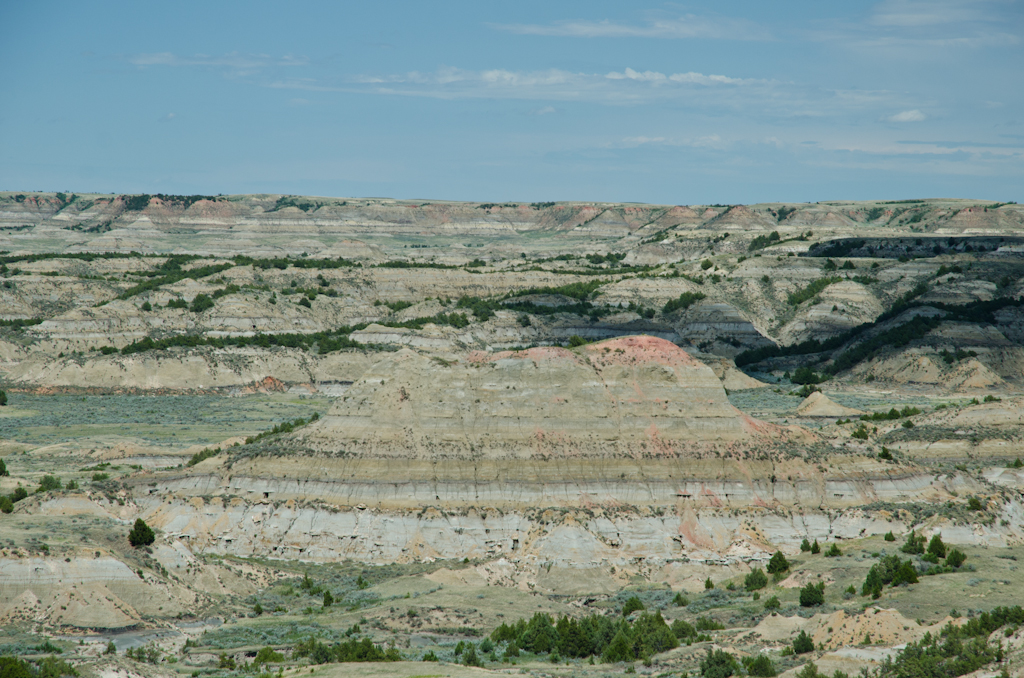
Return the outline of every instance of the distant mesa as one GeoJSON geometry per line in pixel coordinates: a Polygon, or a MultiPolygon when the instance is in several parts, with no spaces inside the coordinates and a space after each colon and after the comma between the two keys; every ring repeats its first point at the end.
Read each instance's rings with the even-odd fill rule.
{"type": "Polygon", "coordinates": [[[450,363],[406,349],[390,355],[369,369],[321,421],[297,434],[302,446],[325,452],[344,450],[377,456],[526,458],[540,456],[673,456],[687,453],[697,442],[718,443],[750,441],[769,435],[778,436],[782,429],[747,416],[730,404],[721,383],[710,368],[667,340],[648,336],[631,336],[607,340],[571,350],[554,346],[493,353],[474,352],[464,361],[450,363]]]}

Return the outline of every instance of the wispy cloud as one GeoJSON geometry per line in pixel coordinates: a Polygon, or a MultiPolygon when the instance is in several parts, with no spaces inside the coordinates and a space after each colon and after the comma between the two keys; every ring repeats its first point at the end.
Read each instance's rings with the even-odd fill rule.
{"type": "Polygon", "coordinates": [[[900,112],[888,117],[887,120],[900,123],[915,122],[920,122],[927,119],[926,115],[919,110],[914,109],[900,112]]]}
{"type": "Polygon", "coordinates": [[[201,67],[218,68],[238,72],[256,72],[266,68],[303,66],[308,64],[308,58],[290,55],[275,57],[264,54],[243,54],[236,52],[220,55],[195,54],[190,56],[177,55],[171,52],[159,52],[157,53],[143,53],[132,55],[127,58],[128,62],[141,68],[162,66],[167,67],[201,67]]]}
{"type": "Polygon", "coordinates": [[[899,53],[910,59],[930,59],[935,50],[1006,48],[1024,43],[1024,25],[1021,21],[1020,4],[1018,0],[884,0],[873,7],[863,23],[846,26],[817,34],[817,39],[872,51],[882,50],[899,53]]]}
{"type": "Polygon", "coordinates": [[[488,24],[492,28],[514,34],[559,37],[602,38],[721,39],[744,40],[762,40],[771,38],[765,30],[748,21],[729,18],[688,15],[670,18],[654,18],[640,25],[607,21],[579,20],[562,21],[551,24],[488,24]]]}
{"type": "Polygon", "coordinates": [[[869,22],[878,26],[905,27],[917,27],[956,24],[961,25],[967,22],[984,22],[990,20],[992,7],[995,3],[976,0],[885,0],[875,7],[869,22]]]}
{"type": "Polygon", "coordinates": [[[615,80],[628,80],[651,82],[667,82],[706,85],[731,84],[752,84],[760,82],[768,82],[762,80],[733,78],[720,75],[706,75],[694,72],[680,73],[668,75],[659,72],[649,71],[639,72],[627,67],[622,73],[616,72],[610,72],[604,77],[615,80]]]}
{"type": "Polygon", "coordinates": [[[751,89],[768,90],[780,84],[767,80],[738,78],[721,75],[710,75],[694,72],[668,74],[649,70],[640,71],[628,68],[603,74],[574,72],[560,69],[533,71],[517,71],[501,69],[477,70],[445,68],[432,72],[413,72],[402,74],[357,76],[341,82],[328,83],[307,79],[282,79],[272,83],[271,87],[323,91],[341,91],[429,97],[445,99],[483,98],[562,101],[583,101],[610,104],[637,104],[659,99],[683,96],[692,91],[751,89]]]}

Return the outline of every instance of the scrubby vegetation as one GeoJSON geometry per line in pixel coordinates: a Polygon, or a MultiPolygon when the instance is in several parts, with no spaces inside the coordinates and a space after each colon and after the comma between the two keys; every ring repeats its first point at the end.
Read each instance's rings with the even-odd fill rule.
{"type": "Polygon", "coordinates": [[[677,299],[671,300],[665,304],[662,310],[662,314],[668,314],[678,310],[685,310],[695,303],[705,298],[705,294],[698,292],[683,292],[677,299]]]}
{"type": "Polygon", "coordinates": [[[828,286],[842,281],[842,278],[835,276],[818,278],[805,287],[788,295],[787,300],[790,305],[797,306],[806,301],[811,299],[821,293],[828,286]]]}
{"type": "Polygon", "coordinates": [[[260,433],[255,436],[248,437],[245,441],[245,445],[250,445],[271,436],[283,433],[290,433],[299,428],[313,422],[319,420],[319,413],[314,412],[308,419],[302,418],[298,418],[292,421],[275,425],[272,429],[260,433]]]}

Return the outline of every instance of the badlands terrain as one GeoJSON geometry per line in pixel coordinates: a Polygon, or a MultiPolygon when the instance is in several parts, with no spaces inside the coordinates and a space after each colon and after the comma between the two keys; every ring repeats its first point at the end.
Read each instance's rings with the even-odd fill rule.
{"type": "Polygon", "coordinates": [[[0,439],[0,656],[0,675],[166,676],[303,675],[331,676],[643,675],[893,677],[1024,674],[1024,517],[1024,207],[969,200],[677,206],[579,203],[490,204],[262,195],[230,196],[104,195],[0,192],[0,439]]]}

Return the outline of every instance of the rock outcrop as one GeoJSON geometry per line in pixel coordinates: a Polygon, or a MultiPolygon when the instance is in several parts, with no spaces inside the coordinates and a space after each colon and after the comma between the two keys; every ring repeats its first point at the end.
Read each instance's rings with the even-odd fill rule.
{"type": "Polygon", "coordinates": [[[297,444],[319,451],[410,457],[442,458],[451,456],[528,458],[538,456],[676,456],[693,444],[734,443],[782,433],[777,427],[754,420],[731,405],[715,372],[670,342],[647,335],[608,340],[572,350],[554,347],[492,353],[472,352],[466,361],[450,363],[406,349],[389,356],[367,370],[322,420],[296,437],[297,444]]]}

